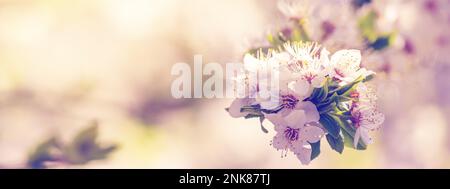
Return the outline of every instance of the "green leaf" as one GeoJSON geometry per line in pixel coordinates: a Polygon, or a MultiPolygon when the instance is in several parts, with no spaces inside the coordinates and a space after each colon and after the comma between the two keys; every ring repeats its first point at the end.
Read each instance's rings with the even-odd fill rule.
{"type": "Polygon", "coordinates": [[[326,138],[331,148],[337,152],[341,154],[343,151],[344,147],[344,143],[342,137],[340,135],[336,138],[332,136],[329,133],[328,135],[327,133],[326,138]]]}
{"type": "Polygon", "coordinates": [[[328,81],[325,81],[323,86],[320,88],[315,88],[312,93],[309,99],[315,104],[320,104],[324,101],[327,100],[329,90],[328,85],[328,81]]]}
{"type": "Polygon", "coordinates": [[[385,34],[380,34],[377,30],[376,25],[377,15],[375,11],[370,11],[365,15],[361,17],[358,21],[358,25],[364,38],[367,40],[368,46],[369,47],[375,50],[382,50],[392,45],[395,40],[396,36],[396,32],[392,32],[385,34]]]}
{"type": "Polygon", "coordinates": [[[299,19],[296,25],[296,29],[294,33],[295,38],[292,39],[295,41],[311,41],[311,39],[305,28],[306,19],[299,19]]]}
{"type": "Polygon", "coordinates": [[[319,121],[322,125],[327,131],[329,134],[336,138],[338,138],[339,137],[340,129],[339,123],[330,115],[325,113],[320,115],[320,119],[319,121]]]}
{"type": "Polygon", "coordinates": [[[338,88],[337,90],[336,88],[336,93],[339,95],[346,95],[350,93],[354,88],[357,84],[364,80],[364,78],[365,77],[361,76],[359,77],[352,82],[348,84],[338,88]]]}
{"type": "Polygon", "coordinates": [[[322,96],[320,96],[318,97],[318,101],[321,102],[327,99],[328,94],[329,92],[328,81],[325,81],[324,85],[321,89],[322,93],[323,91],[322,96]]]}
{"type": "Polygon", "coordinates": [[[312,102],[316,104],[318,104],[317,100],[318,98],[319,95],[320,97],[321,89],[319,88],[315,88],[312,93],[308,99],[312,102]]]}
{"type": "Polygon", "coordinates": [[[331,92],[333,93],[329,93],[328,96],[325,101],[323,101],[317,106],[327,105],[336,101],[336,99],[339,95],[335,92],[331,92]]]}
{"type": "Polygon", "coordinates": [[[311,160],[312,160],[319,156],[320,152],[320,139],[318,142],[314,143],[309,143],[311,146],[311,151],[312,149],[311,156],[311,160]]]}
{"type": "Polygon", "coordinates": [[[328,96],[332,95],[332,92],[330,91],[335,91],[335,89],[339,88],[339,84],[335,81],[331,80],[333,79],[328,79],[328,88],[329,92],[328,96]]]}
{"type": "Polygon", "coordinates": [[[317,108],[320,114],[324,114],[328,113],[332,111],[336,108],[336,103],[334,102],[326,105],[325,104],[317,106],[317,108]]]}

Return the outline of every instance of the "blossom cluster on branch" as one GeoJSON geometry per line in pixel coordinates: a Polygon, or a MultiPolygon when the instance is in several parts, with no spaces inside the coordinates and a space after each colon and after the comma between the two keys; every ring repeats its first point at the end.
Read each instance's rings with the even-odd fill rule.
{"type": "Polygon", "coordinates": [[[376,95],[374,89],[365,83],[374,77],[374,72],[361,67],[361,54],[359,50],[347,49],[337,51],[332,54],[325,48],[315,42],[285,41],[277,46],[248,53],[244,57],[244,74],[236,79],[246,86],[245,98],[236,98],[227,110],[232,117],[256,118],[260,120],[263,131],[268,132],[262,124],[265,119],[273,124],[276,132],[271,143],[274,148],[282,151],[282,156],[286,156],[289,151],[293,152],[303,164],[309,164],[311,160],[317,157],[320,153],[320,142],[324,137],[332,149],[340,153],[347,147],[363,150],[372,142],[369,132],[378,129],[384,121],[384,115],[378,111],[376,103],[376,95]],[[273,84],[274,79],[278,85],[276,92],[272,90],[269,95],[258,95],[269,83],[273,84]],[[256,82],[249,82],[248,78],[255,73],[265,73],[267,68],[277,71],[275,75],[269,74],[259,74],[256,82]]]}

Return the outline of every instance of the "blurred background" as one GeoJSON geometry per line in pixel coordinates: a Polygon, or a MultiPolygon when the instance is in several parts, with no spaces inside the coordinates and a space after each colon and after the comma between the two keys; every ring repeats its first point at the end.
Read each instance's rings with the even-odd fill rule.
{"type": "Polygon", "coordinates": [[[450,168],[450,0],[348,0],[288,1],[281,3],[269,0],[189,0],[0,0],[0,168],[450,168]],[[203,54],[203,63],[217,62],[222,64],[241,61],[243,53],[249,49],[263,45],[266,34],[289,26],[289,20],[294,17],[306,19],[306,27],[313,40],[321,42],[331,51],[343,48],[359,48],[363,54],[363,65],[378,72],[377,78],[372,83],[378,90],[380,107],[386,115],[386,121],[381,130],[373,133],[377,140],[364,152],[346,148],[341,156],[326,145],[322,145],[322,155],[305,167],[292,154],[281,159],[281,153],[269,146],[274,132],[270,126],[269,135],[261,132],[258,120],[232,119],[225,110],[232,99],[173,99],[170,93],[170,84],[176,78],[170,75],[171,66],[179,62],[193,63],[194,54],[203,54]]]}

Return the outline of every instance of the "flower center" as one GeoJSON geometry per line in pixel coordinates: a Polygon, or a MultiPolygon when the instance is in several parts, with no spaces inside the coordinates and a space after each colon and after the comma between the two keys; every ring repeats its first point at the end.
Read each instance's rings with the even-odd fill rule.
{"type": "Polygon", "coordinates": [[[310,84],[312,84],[312,81],[317,75],[310,73],[306,73],[308,74],[303,75],[303,79],[305,80],[310,84]]]}
{"type": "Polygon", "coordinates": [[[297,129],[290,128],[292,127],[287,127],[285,131],[284,130],[284,134],[287,140],[288,139],[290,141],[294,141],[298,140],[299,135],[299,131],[298,127],[297,129]]]}
{"type": "Polygon", "coordinates": [[[336,74],[337,75],[342,78],[345,77],[344,73],[340,70],[336,68],[334,70],[336,74]]]}
{"type": "Polygon", "coordinates": [[[294,96],[292,95],[282,95],[282,106],[285,108],[291,109],[295,108],[295,107],[299,100],[294,96]]]}

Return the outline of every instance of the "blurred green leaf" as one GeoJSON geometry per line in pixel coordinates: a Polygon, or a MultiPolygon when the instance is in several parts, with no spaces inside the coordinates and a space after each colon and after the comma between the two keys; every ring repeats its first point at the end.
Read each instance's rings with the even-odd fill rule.
{"type": "Polygon", "coordinates": [[[394,43],[396,37],[396,33],[395,32],[385,33],[383,34],[378,32],[376,26],[376,21],[378,17],[375,11],[370,11],[365,15],[360,18],[358,22],[358,25],[361,31],[363,37],[367,40],[368,46],[369,47],[375,50],[382,50],[390,46],[394,43]]]}
{"type": "Polygon", "coordinates": [[[293,33],[291,38],[290,41],[294,41],[298,42],[303,41],[311,41],[311,39],[306,30],[305,27],[306,20],[304,19],[295,19],[291,20],[294,22],[293,30],[292,34],[293,33]]]}
{"type": "Polygon", "coordinates": [[[354,7],[359,8],[363,7],[364,5],[369,4],[373,1],[371,0],[353,0],[352,3],[354,7]]]}
{"type": "Polygon", "coordinates": [[[35,169],[37,169],[46,168],[45,163],[51,161],[56,161],[60,158],[56,156],[59,154],[54,154],[58,151],[60,151],[60,147],[56,138],[52,137],[39,144],[29,156],[27,162],[28,167],[35,169]]]}
{"type": "Polygon", "coordinates": [[[395,33],[390,33],[392,34],[384,35],[380,36],[375,39],[375,41],[369,43],[369,47],[373,48],[375,50],[382,50],[388,47],[394,43],[396,37],[395,33]]]}
{"type": "Polygon", "coordinates": [[[73,164],[83,164],[93,160],[97,160],[106,158],[109,154],[117,148],[117,145],[112,145],[102,146],[97,142],[98,132],[98,126],[97,122],[93,122],[91,125],[77,134],[71,143],[68,144],[64,149],[66,156],[67,161],[73,164]]]}
{"type": "Polygon", "coordinates": [[[375,41],[377,37],[376,27],[375,23],[377,18],[376,12],[374,11],[370,11],[365,15],[360,18],[359,17],[358,25],[361,31],[363,36],[371,42],[375,41]]]}
{"type": "Polygon", "coordinates": [[[99,145],[97,140],[98,134],[98,127],[97,122],[93,122],[90,126],[78,133],[70,143],[65,145],[56,137],[52,137],[39,144],[29,156],[27,163],[27,167],[34,168],[47,168],[46,163],[56,163],[60,164],[73,165],[84,164],[90,161],[95,160],[103,159],[107,157],[110,153],[114,151],[117,147],[116,145],[109,145],[103,146],[99,145]]]}

